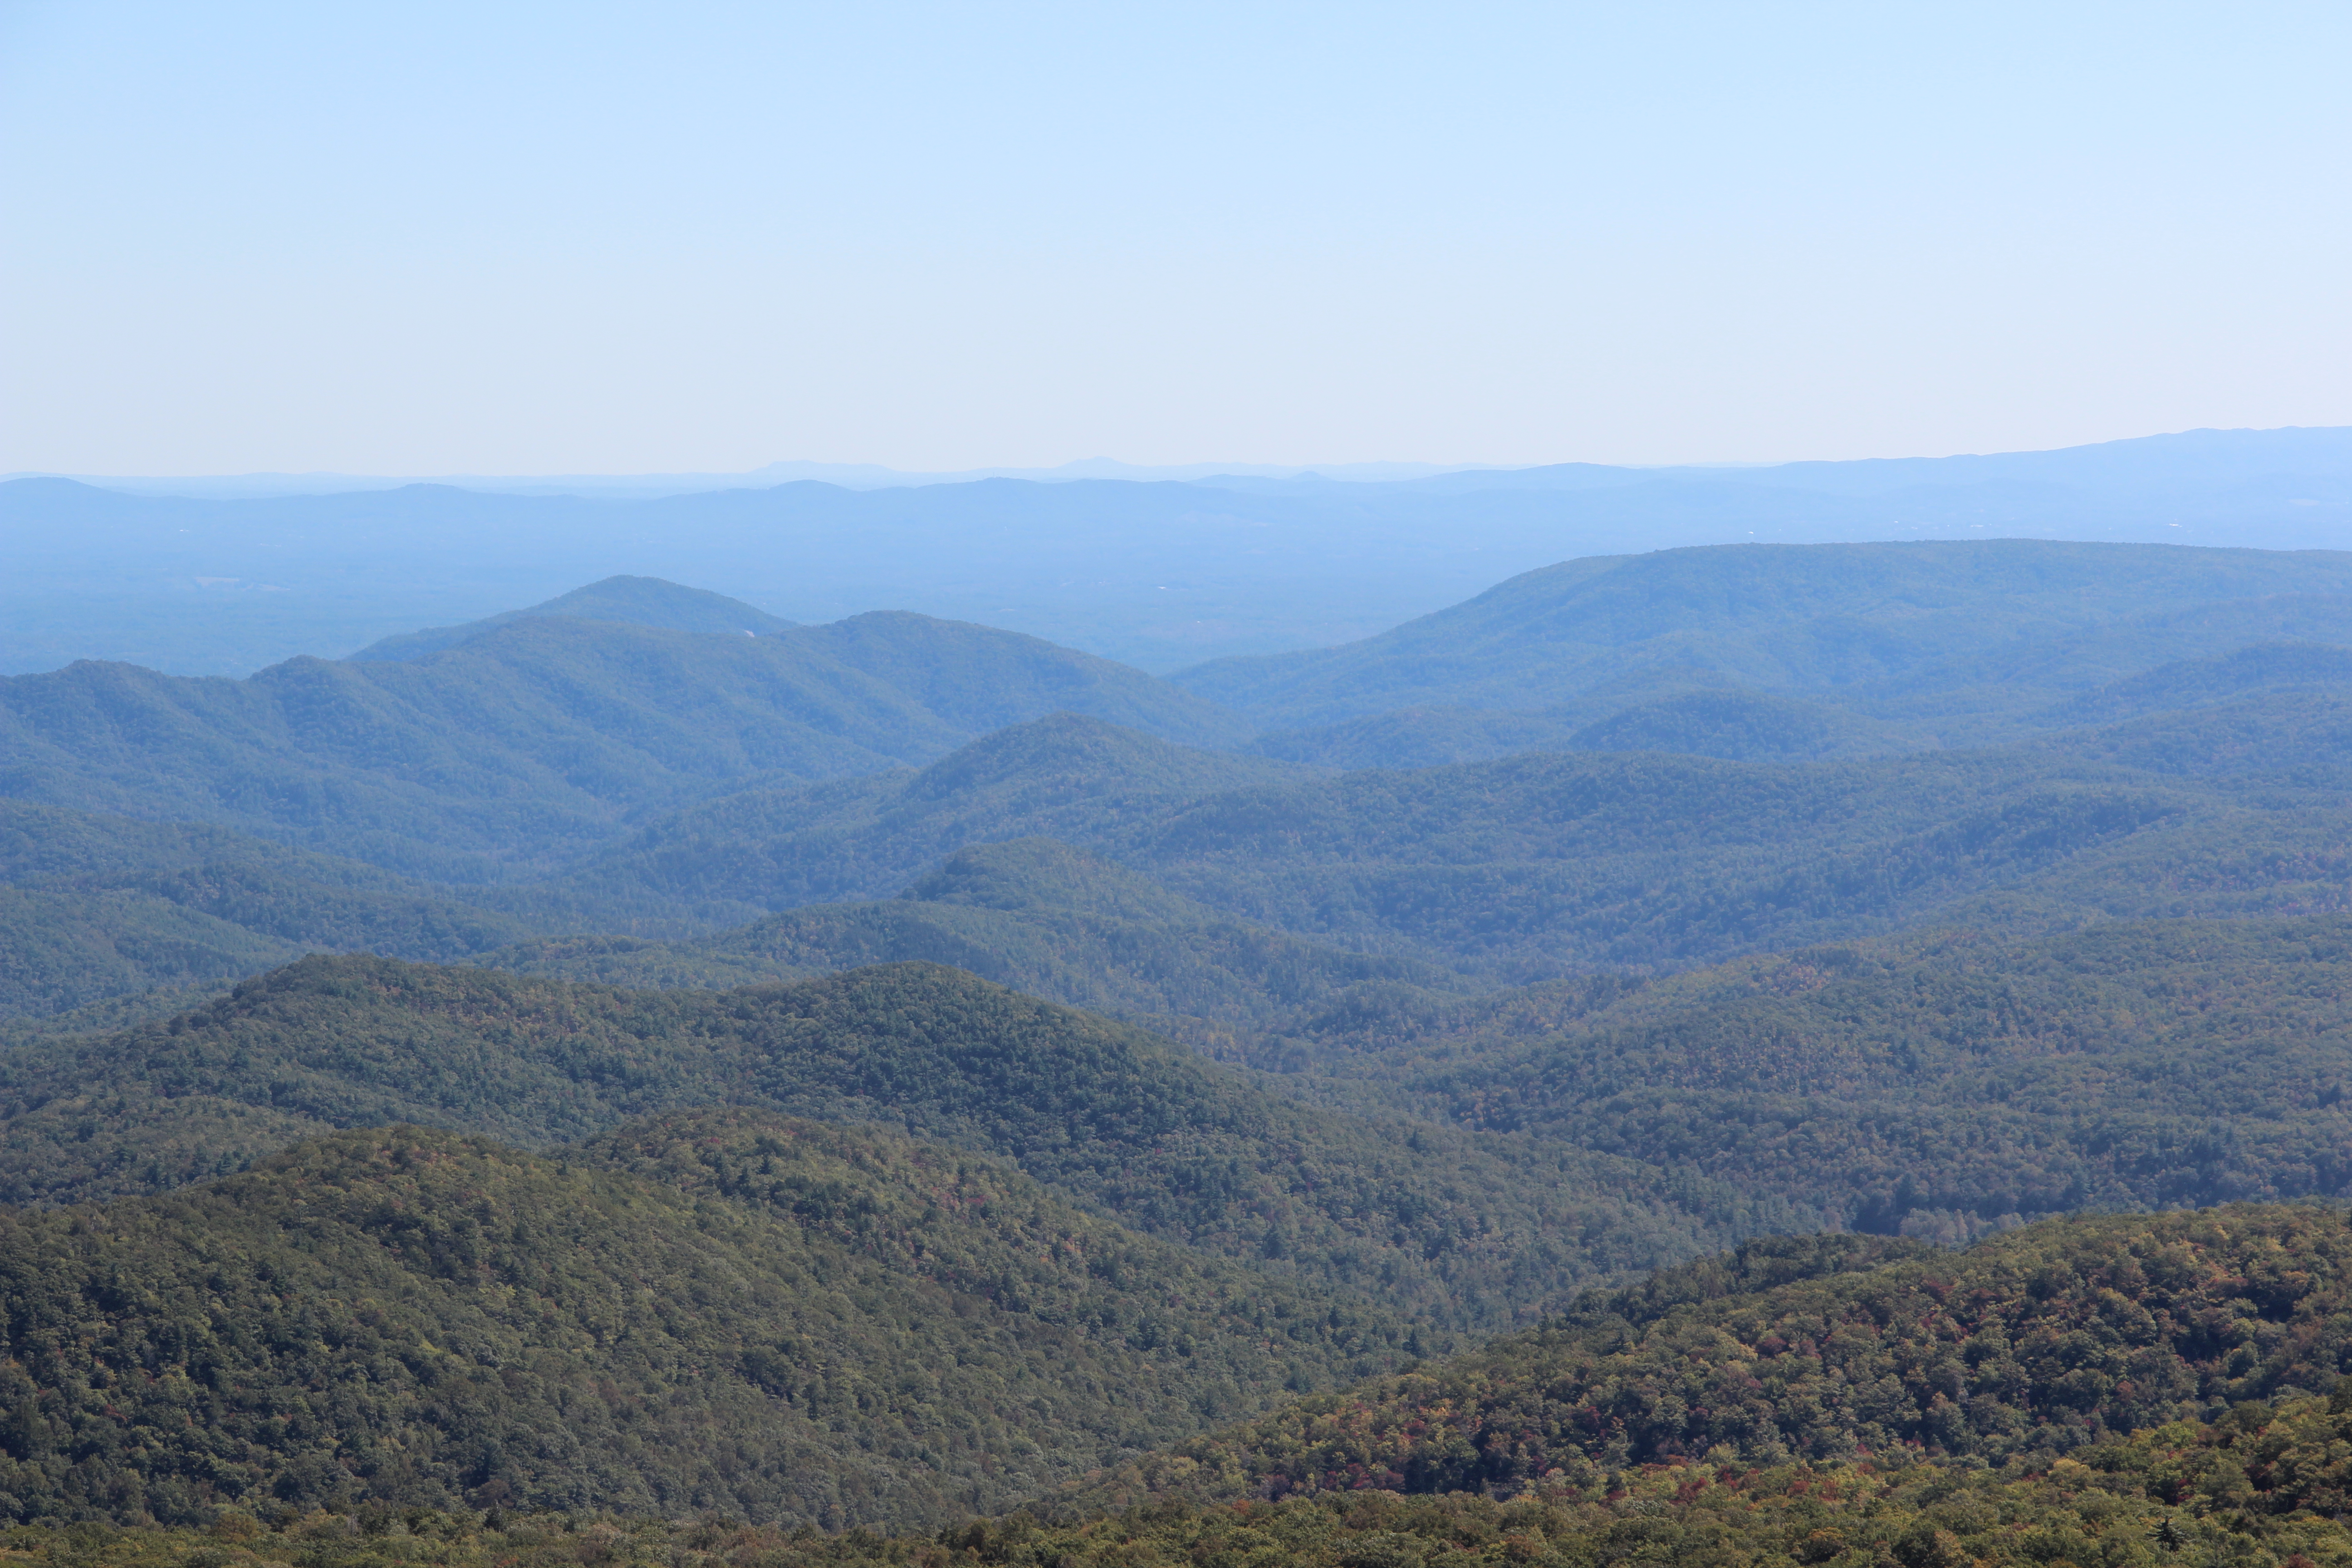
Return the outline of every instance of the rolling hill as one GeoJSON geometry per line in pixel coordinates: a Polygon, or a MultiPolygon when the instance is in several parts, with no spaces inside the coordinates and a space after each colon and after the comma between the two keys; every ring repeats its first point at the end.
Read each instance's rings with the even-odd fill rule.
{"type": "Polygon", "coordinates": [[[1752,959],[1591,997],[1571,1016],[1542,1016],[1543,992],[1457,1004],[1392,1029],[1378,1064],[1340,1057],[1333,1071],[1380,1074],[1469,1125],[1517,1130],[1699,1171],[1732,1187],[1816,1205],[1838,1226],[1960,1241],[2005,1223],[2087,1207],[2143,1208],[2352,1194],[2352,918],[2114,922],[2034,941],[1991,928],[1816,948],[1752,959]]]}
{"type": "Polygon", "coordinates": [[[527,942],[479,953],[473,962],[515,973],[636,987],[721,987],[806,977],[868,964],[913,961],[948,964],[1033,995],[1152,1027],[1214,1058],[1276,1068],[1302,1065],[1297,1047],[1285,1037],[1294,1021],[1321,1016],[1368,991],[1437,999],[1465,988],[1462,976],[1431,964],[1347,952],[1230,918],[1096,857],[1048,838],[975,845],[957,851],[893,900],[803,906],[701,940],[662,942],[616,936],[561,937],[527,942]]]}
{"type": "Polygon", "coordinates": [[[1225,915],[1330,945],[1516,982],[1609,967],[1673,966],[1909,927],[1998,918],[2050,930],[2092,919],[2307,913],[2347,907],[2347,700],[2327,691],[2284,691],[1999,748],[1786,765],[1652,752],[1535,754],[1450,767],[1318,777],[1183,750],[1071,716],[1006,730],[921,771],[838,784],[750,790],[657,824],[575,873],[500,899],[535,920],[610,930],[627,918],[732,920],[823,900],[887,898],[942,857],[971,844],[1041,836],[1076,845],[1225,915]]]}
{"type": "Polygon", "coordinates": [[[1710,1242],[1793,1223],[1800,1217],[1637,1163],[1507,1137],[1313,1108],[1160,1038],[927,963],[891,964],[798,984],[720,991],[636,992],[364,957],[310,957],[201,1008],[110,1036],[36,1037],[0,1057],[0,1200],[47,1204],[148,1193],[240,1167],[258,1155],[339,1129],[407,1123],[481,1133],[531,1148],[593,1136],[633,1117],[692,1107],[746,1106],[827,1121],[877,1123],[1012,1161],[1050,1190],[1146,1233],[1270,1268],[1413,1319],[1430,1344],[1538,1314],[1580,1282],[1701,1251],[1710,1242]]]}
{"type": "Polygon", "coordinates": [[[22,800],[147,818],[205,822],[443,881],[488,881],[582,855],[640,818],[768,776],[809,780],[869,773],[936,758],[1010,721],[1080,709],[1197,742],[1238,738],[1244,728],[1209,705],[1131,669],[1014,635],[893,615],[763,637],[709,636],[610,622],[527,616],[414,660],[289,661],[242,681],[172,678],[128,666],[89,663],[0,682],[0,795],[22,800]]]}
{"type": "Polygon", "coordinates": [[[0,800],[0,1019],[40,1019],[119,999],[131,1005],[144,993],[229,982],[321,948],[371,950],[415,959],[448,960],[513,941],[531,927],[455,899],[446,890],[361,864],[293,849],[217,827],[155,823],[0,800]]]}
{"type": "Polygon", "coordinates": [[[1063,713],[999,731],[918,770],[812,786],[775,785],[749,788],[654,823],[580,868],[534,887],[501,891],[502,906],[608,931],[642,911],[654,920],[688,916],[718,923],[811,902],[888,899],[948,855],[972,845],[1029,837],[1097,846],[1109,834],[1161,819],[1189,802],[1225,791],[1295,781],[1307,771],[1274,761],[1197,751],[1076,714],[1063,713]]]}
{"type": "Polygon", "coordinates": [[[552,1157],[415,1128],[373,1129],[312,1141],[220,1182],[90,1209],[0,1214],[0,1395],[9,1413],[0,1461],[0,1510],[16,1519],[81,1510],[205,1523],[219,1507],[598,1508],[651,1515],[730,1514],[783,1525],[925,1524],[1008,1506],[1090,1468],[1397,1361],[1402,1325],[1293,1281],[1140,1236],[1055,1197],[1003,1163],[898,1137],[738,1111],[638,1122],[552,1157]]]}
{"type": "Polygon", "coordinates": [[[1838,1237],[1762,1241],[1616,1292],[1593,1292],[1557,1321],[1434,1367],[1287,1407],[1256,1425],[1182,1446],[1104,1488],[1234,1495],[1348,1487],[1362,1473],[1413,1493],[1528,1484],[1556,1472],[1570,1487],[1592,1488],[1606,1471],[1682,1459],[1761,1466],[1900,1452],[1994,1461],[2036,1454],[2042,1464],[2167,1423],[2221,1417],[2235,1404],[2331,1391],[2352,1365],[2345,1300],[2349,1231],[2339,1210],[2247,1205],[2192,1213],[2052,1219],[1955,1253],[1838,1237]]]}
{"type": "MultiPolygon", "coordinates": [[[[853,1511],[884,1479],[896,1519],[929,1525],[939,1490],[999,1489],[960,1460],[1018,1387],[1088,1383],[1134,1352],[1165,1307],[1090,1333],[1050,1336],[1072,1286],[1119,1302],[1118,1287],[1048,1261],[1013,1264],[1043,1300],[893,1322],[892,1313],[949,1300],[963,1269],[1083,1223],[967,1157],[954,1181],[992,1199],[986,1215],[917,1208],[947,1163],[938,1153],[783,1124],[688,1139],[657,1127],[564,1166],[413,1131],[329,1141],[228,1184],[115,1207],[111,1234],[32,1215],[0,1226],[0,1257],[40,1256],[82,1291],[26,1295],[15,1324],[103,1323],[131,1331],[35,1354],[84,1374],[10,1426],[0,1478],[45,1523],[10,1531],[11,1549],[46,1568],[136,1568],[208,1551],[231,1563],[541,1568],[583,1562],[887,1565],[962,1560],[1022,1568],[1243,1561],[1343,1568],[1637,1562],[1773,1564],[2340,1562],[2352,1549],[2343,1215],[2265,1206],[2049,1222],[1955,1253],[1843,1237],[1765,1241],[1583,1300],[1541,1328],[1446,1362],[1377,1377],[1113,1466],[1009,1516],[895,1536],[795,1531],[777,1493],[853,1511]],[[865,1407],[833,1430],[898,1442],[814,1441],[790,1400],[811,1390],[745,1350],[775,1334],[786,1358],[877,1327],[953,1372],[858,1390],[865,1407]],[[755,1521],[527,1512],[499,1503],[602,1475],[617,1496],[743,1495],[755,1521]],[[373,1360],[328,1419],[254,1420],[275,1379],[313,1377],[373,1360]],[[225,1397],[187,1378],[123,1379],[90,1342],[146,1345],[247,1376],[225,1397]],[[655,1319],[628,1293],[595,1294],[617,1270],[659,1258],[698,1286],[693,1303],[655,1319]],[[302,1280],[340,1263],[375,1297],[238,1295],[247,1273],[302,1280]],[[130,1294],[197,1273],[247,1310],[227,1332],[206,1321],[198,1295],[130,1294]],[[581,1343],[625,1328],[635,1346],[621,1379],[581,1377],[581,1343]],[[148,1442],[63,1458],[60,1427],[102,1433],[131,1410],[148,1442]],[[746,1289],[795,1277],[826,1315],[795,1321],[746,1289]],[[432,1225],[414,1200],[457,1187],[473,1205],[461,1224],[432,1225]],[[208,1447],[172,1416],[205,1399],[228,1417],[208,1447]],[[107,1510],[198,1527],[115,1531],[86,1516],[107,1510]],[[189,1474],[257,1509],[187,1504],[189,1474]],[[945,1486],[904,1467],[928,1446],[949,1457],[945,1486]],[[470,1458],[482,1512],[447,1501],[470,1458]],[[911,1243],[943,1239],[948,1257],[905,1271],[911,1243]],[[1049,1343],[1067,1359],[1040,1373],[1032,1348],[1049,1343]],[[479,1433],[527,1436],[486,1453],[479,1433]],[[43,1482],[81,1480],[70,1502],[43,1482]]],[[[1125,1393],[1108,1387],[1009,1450],[1039,1469],[1125,1393]]],[[[1215,1329],[1242,1317],[1201,1280],[1195,1358],[1214,1360],[1215,1329]]],[[[1146,1352],[1151,1376],[1202,1375],[1146,1352]]]]}
{"type": "Polygon", "coordinates": [[[1322,726],[1406,708],[1547,709],[1615,680],[1732,682],[1774,694],[1815,696],[1910,731],[1916,743],[1981,742],[2009,732],[2021,715],[2189,653],[2212,658],[2252,643],[2298,638],[2340,646],[2352,642],[2352,555],[1992,540],[1974,542],[1721,546],[1572,560],[1516,576],[1464,603],[1339,648],[1212,661],[1171,679],[1272,729],[1322,726]]]}

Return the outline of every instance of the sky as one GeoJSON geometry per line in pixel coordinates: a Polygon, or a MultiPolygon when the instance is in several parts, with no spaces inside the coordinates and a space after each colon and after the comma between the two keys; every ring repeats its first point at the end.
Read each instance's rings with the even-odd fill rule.
{"type": "Polygon", "coordinates": [[[325,470],[365,474],[732,472],[785,459],[937,470],[1069,462],[1746,462],[2038,448],[2188,428],[2352,424],[2352,6],[2331,5],[932,5],[118,4],[110,0],[0,0],[0,471],[173,475],[325,470]]]}

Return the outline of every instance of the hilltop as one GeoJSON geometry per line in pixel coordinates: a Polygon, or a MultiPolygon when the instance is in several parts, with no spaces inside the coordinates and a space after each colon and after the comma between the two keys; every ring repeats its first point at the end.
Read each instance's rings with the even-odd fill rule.
{"type": "Polygon", "coordinates": [[[797,625],[734,598],[649,577],[617,575],[576,589],[539,605],[456,626],[425,629],[383,638],[347,656],[352,661],[411,660],[474,640],[514,621],[531,618],[577,618],[708,635],[776,635],[797,625]]]}

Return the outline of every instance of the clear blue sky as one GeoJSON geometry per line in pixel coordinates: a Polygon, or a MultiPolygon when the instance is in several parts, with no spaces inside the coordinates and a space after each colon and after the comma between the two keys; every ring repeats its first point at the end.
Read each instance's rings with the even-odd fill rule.
{"type": "Polygon", "coordinates": [[[938,469],[1108,456],[1135,462],[1763,460],[2040,447],[2200,426],[2352,425],[2352,5],[824,5],[173,4],[0,0],[0,469],[164,474],[310,468],[377,473],[730,470],[790,458],[938,469]]]}

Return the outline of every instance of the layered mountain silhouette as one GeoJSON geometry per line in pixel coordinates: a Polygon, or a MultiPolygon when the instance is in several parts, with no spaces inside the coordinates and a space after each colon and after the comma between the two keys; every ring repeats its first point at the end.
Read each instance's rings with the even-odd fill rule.
{"type": "Polygon", "coordinates": [[[1005,723],[1062,710],[1084,710],[1199,742],[1239,738],[1244,727],[1206,703],[1121,666],[1012,634],[892,615],[762,637],[699,634],[609,621],[526,616],[420,658],[355,662],[296,659],[240,681],[166,677],[130,666],[92,663],[0,681],[0,790],[16,798],[151,818],[205,821],[443,880],[484,880],[583,850],[639,816],[766,775],[803,779],[851,775],[931,759],[1005,723]]]}
{"type": "Polygon", "coordinates": [[[791,629],[795,624],[725,595],[646,577],[620,575],[583,586],[537,605],[454,626],[433,628],[383,638],[349,656],[354,661],[410,660],[472,641],[514,621],[535,618],[574,618],[717,636],[772,634],[791,629]]]}
{"type": "Polygon", "coordinates": [[[1728,682],[1780,695],[1827,698],[1864,715],[1920,726],[1921,740],[1989,735],[1979,710],[2038,707],[2191,652],[2210,657],[2261,641],[2352,642],[2352,555],[2338,552],[2275,552],[1992,540],[1982,542],[1731,546],[1583,558],[1517,576],[1473,599],[1362,642],[1318,651],[1219,661],[1178,673],[1176,683],[1248,714],[1267,728],[1326,725],[1391,709],[1435,706],[1539,710],[1562,704],[1604,683],[1633,679],[1728,682]]]}
{"type": "Polygon", "coordinates": [[[1354,950],[1521,979],[1599,966],[1697,963],[1736,952],[1947,921],[1998,918],[2043,926],[2118,915],[2279,913],[2339,906],[2352,866],[2333,846],[2351,821],[2340,785],[2352,761],[2352,694],[2283,692],[1995,748],[1790,766],[1654,752],[1529,755],[1444,768],[1285,777],[1265,762],[1190,751],[1073,715],[1008,729],[922,770],[830,784],[753,789],[677,814],[561,879],[498,896],[497,907],[549,919],[741,919],[803,904],[891,897],[938,858],[971,844],[1038,836],[1079,845],[1225,915],[1354,950]]]}
{"type": "Polygon", "coordinates": [[[89,662],[0,684],[0,1492],[11,1549],[62,1568],[586,1564],[1318,1563],[1675,1561],[1963,1568],[1970,1562],[2335,1561],[2351,1367],[2340,1200],[2352,1192],[2352,569],[2344,554],[2006,542],[1706,549],[1564,563],[1366,642],[1160,678],[1012,632],[891,611],[795,626],[712,593],[617,577],[523,611],[225,680],[89,662]],[[922,1538],[774,1533],[866,1522],[922,1538]]]}

